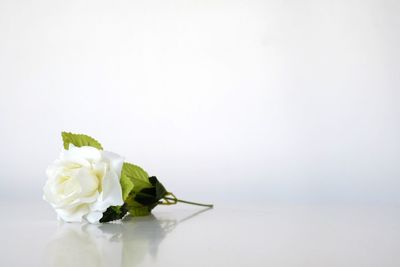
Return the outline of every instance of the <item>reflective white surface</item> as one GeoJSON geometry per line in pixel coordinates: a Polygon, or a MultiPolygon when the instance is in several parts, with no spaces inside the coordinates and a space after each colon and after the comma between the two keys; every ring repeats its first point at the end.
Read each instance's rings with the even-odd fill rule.
{"type": "Polygon", "coordinates": [[[156,208],[151,216],[124,220],[123,223],[94,225],[88,224],[74,224],[58,222],[50,208],[44,203],[21,205],[8,205],[2,203],[0,217],[2,266],[72,266],[76,267],[107,266],[308,266],[399,266],[400,260],[398,249],[400,245],[400,222],[399,207],[327,205],[267,205],[260,207],[240,207],[217,205],[215,209],[207,210],[183,205],[156,208]]]}

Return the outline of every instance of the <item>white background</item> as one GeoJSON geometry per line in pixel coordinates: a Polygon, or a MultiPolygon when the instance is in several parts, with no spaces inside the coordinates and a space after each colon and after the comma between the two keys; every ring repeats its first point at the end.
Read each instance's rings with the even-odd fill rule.
{"type": "Polygon", "coordinates": [[[62,130],[88,134],[98,139],[106,149],[120,153],[128,160],[144,167],[150,174],[158,176],[167,188],[183,198],[220,202],[372,203],[400,203],[400,137],[399,113],[400,59],[400,1],[357,1],[218,1],[164,1],[30,1],[0,0],[0,199],[5,201],[20,200],[40,200],[45,179],[44,168],[57,157],[62,145],[60,134],[62,130]]]}

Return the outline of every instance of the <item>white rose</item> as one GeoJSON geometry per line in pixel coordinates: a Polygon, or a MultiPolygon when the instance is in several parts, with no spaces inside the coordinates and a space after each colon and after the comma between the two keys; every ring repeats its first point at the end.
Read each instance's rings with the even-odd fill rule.
{"type": "Polygon", "coordinates": [[[61,219],[68,222],[80,222],[83,218],[92,223],[98,222],[102,217],[104,211],[111,206],[118,206],[123,205],[122,192],[120,182],[120,176],[123,163],[123,158],[115,153],[99,150],[93,147],[86,146],[82,147],[77,147],[70,145],[68,150],[63,150],[59,159],[47,168],[46,172],[48,179],[44,187],[44,199],[52,205],[61,219]]]}

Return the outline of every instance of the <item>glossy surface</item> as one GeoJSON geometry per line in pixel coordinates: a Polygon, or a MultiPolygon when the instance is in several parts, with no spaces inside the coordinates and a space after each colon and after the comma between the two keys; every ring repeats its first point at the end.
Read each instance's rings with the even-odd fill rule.
{"type": "Polygon", "coordinates": [[[152,216],[125,220],[121,223],[96,225],[63,223],[56,221],[55,216],[46,203],[31,204],[25,213],[16,212],[23,206],[3,204],[1,206],[1,219],[0,223],[1,237],[2,266],[83,266],[87,267],[96,266],[308,266],[400,266],[400,257],[398,250],[400,243],[400,219],[398,207],[366,206],[351,207],[347,206],[297,205],[266,205],[262,207],[238,207],[219,205],[210,210],[200,209],[184,205],[157,208],[152,216]]]}

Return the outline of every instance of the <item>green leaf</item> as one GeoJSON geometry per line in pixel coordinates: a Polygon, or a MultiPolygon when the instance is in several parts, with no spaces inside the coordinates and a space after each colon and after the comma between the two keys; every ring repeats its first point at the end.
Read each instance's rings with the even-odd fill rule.
{"type": "Polygon", "coordinates": [[[128,189],[125,189],[125,195],[126,193],[129,194],[132,190],[135,194],[144,188],[147,188],[152,186],[152,185],[149,180],[149,177],[146,171],[145,171],[141,168],[140,167],[130,163],[125,162],[122,167],[121,180],[123,180],[124,185],[125,184],[130,184],[127,182],[128,180],[132,183],[133,187],[128,193],[127,193],[128,189]]]}
{"type": "Polygon", "coordinates": [[[151,211],[150,211],[148,207],[144,206],[131,206],[129,209],[129,213],[130,215],[139,217],[140,216],[145,216],[149,215],[151,211]]]}
{"type": "Polygon", "coordinates": [[[152,209],[158,205],[160,200],[164,197],[167,192],[163,185],[158,181],[156,177],[149,177],[146,171],[141,168],[140,167],[130,163],[124,163],[121,174],[121,183],[124,200],[128,208],[129,212],[132,216],[142,216],[149,215],[152,209]]]}
{"type": "Polygon", "coordinates": [[[122,168],[121,177],[120,181],[124,200],[128,208],[129,212],[132,216],[142,216],[149,215],[151,210],[147,207],[135,201],[134,199],[137,193],[142,189],[152,187],[147,172],[138,166],[130,163],[125,162],[122,168]]]}
{"type": "Polygon", "coordinates": [[[133,191],[127,199],[125,203],[127,205],[128,209],[130,215],[135,216],[144,216],[149,215],[151,210],[146,206],[139,203],[134,200],[135,194],[133,191]]]}
{"type": "Polygon", "coordinates": [[[161,199],[168,193],[164,186],[161,184],[155,176],[149,178],[150,182],[155,186],[156,190],[156,198],[158,202],[161,199]]]}
{"type": "Polygon", "coordinates": [[[69,148],[69,144],[72,144],[77,147],[88,146],[94,147],[100,150],[102,150],[103,149],[101,145],[98,141],[91,137],[87,135],[81,134],[75,134],[68,132],[62,132],[62,137],[64,145],[64,149],[68,150],[69,148]]]}
{"type": "Polygon", "coordinates": [[[123,200],[125,201],[134,187],[134,185],[128,176],[124,175],[121,175],[120,182],[122,190],[122,192],[123,200]]]}
{"type": "Polygon", "coordinates": [[[164,187],[158,180],[155,176],[153,176],[149,178],[149,180],[152,185],[152,187],[143,189],[135,195],[134,200],[135,201],[140,204],[148,207],[150,211],[159,204],[159,201],[167,194],[167,190],[164,187]]]}
{"type": "Polygon", "coordinates": [[[128,210],[127,205],[125,204],[121,206],[112,206],[107,209],[103,214],[103,217],[99,220],[101,223],[106,222],[108,222],[121,219],[127,214],[128,210]]]}

